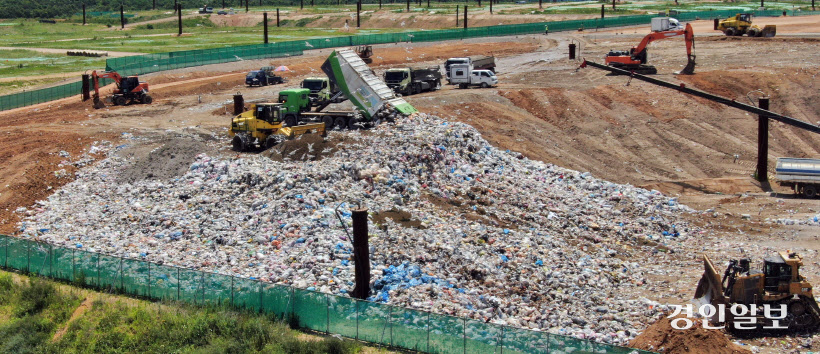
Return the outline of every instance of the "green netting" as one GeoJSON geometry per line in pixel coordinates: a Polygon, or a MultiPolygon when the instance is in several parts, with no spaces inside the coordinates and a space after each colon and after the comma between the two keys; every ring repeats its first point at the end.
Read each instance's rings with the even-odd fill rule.
{"type": "Polygon", "coordinates": [[[385,305],[369,302],[359,301],[358,305],[359,319],[358,324],[359,328],[358,333],[358,339],[371,342],[389,344],[391,336],[391,325],[389,321],[392,307],[385,305]]]}
{"type": "Polygon", "coordinates": [[[181,290],[178,283],[178,274],[181,270],[178,268],[155,264],[150,264],[150,297],[155,299],[166,300],[177,300],[181,290]]]}
{"type": "Polygon", "coordinates": [[[15,238],[9,238],[7,247],[8,249],[8,254],[7,267],[24,271],[28,271],[28,243],[26,240],[15,238]]]}
{"type": "Polygon", "coordinates": [[[4,267],[8,267],[7,266],[6,264],[8,259],[7,255],[8,247],[7,249],[8,242],[8,238],[4,237],[0,237],[0,266],[4,267]]]}
{"type": "Polygon", "coordinates": [[[179,300],[193,304],[199,304],[203,303],[203,290],[201,282],[202,282],[203,276],[202,272],[188,269],[181,269],[179,274],[180,288],[179,300]]]}
{"type": "Polygon", "coordinates": [[[262,310],[267,313],[274,314],[277,318],[285,320],[289,318],[292,313],[293,305],[293,288],[280,285],[268,284],[263,284],[262,306],[262,310]]]}
{"type": "Polygon", "coordinates": [[[293,299],[294,313],[297,317],[299,327],[311,329],[316,331],[327,332],[328,310],[328,304],[327,295],[325,294],[299,289],[294,289],[293,294],[293,299]]]}
{"type": "Polygon", "coordinates": [[[234,301],[233,305],[242,308],[258,312],[261,308],[261,283],[255,280],[242,278],[235,278],[234,283],[234,301]]]}
{"type": "Polygon", "coordinates": [[[103,289],[118,289],[121,285],[121,278],[120,274],[122,262],[121,258],[103,255],[99,255],[99,287],[103,289]]]}
{"type": "Polygon", "coordinates": [[[59,247],[52,247],[52,277],[68,281],[73,281],[73,250],[59,247]]]}
{"type": "Polygon", "coordinates": [[[500,352],[501,326],[468,319],[466,322],[466,332],[465,351],[468,353],[496,353],[500,352]]]}
{"type": "Polygon", "coordinates": [[[391,318],[392,330],[392,345],[398,347],[419,351],[427,352],[428,346],[428,325],[427,327],[429,313],[415,310],[393,307],[391,318]]]}
{"type": "Polygon", "coordinates": [[[346,337],[353,338],[358,338],[357,323],[357,301],[351,298],[336,296],[328,296],[329,309],[328,332],[339,334],[346,337]]]}
{"type": "Polygon", "coordinates": [[[444,315],[430,314],[429,325],[429,346],[427,351],[431,353],[452,353],[464,351],[464,319],[444,315]]]}
{"type": "Polygon", "coordinates": [[[97,253],[88,252],[79,250],[76,250],[74,256],[74,281],[91,286],[98,286],[99,282],[98,261],[99,258],[97,253]]]}
{"type": "MultiPolygon", "coordinates": [[[[559,353],[584,353],[588,348],[588,342],[584,340],[567,336],[550,335],[549,338],[548,347],[552,352],[559,353]]],[[[511,341],[525,340],[528,335],[519,331],[516,336],[510,338],[511,341]]]]}
{"type": "Polygon", "coordinates": [[[226,304],[230,304],[232,300],[232,277],[224,275],[203,272],[202,276],[203,292],[203,302],[206,303],[218,305],[226,304]]]}
{"type": "Polygon", "coordinates": [[[123,291],[127,293],[139,296],[149,296],[149,263],[142,261],[130,259],[123,259],[122,268],[121,280],[123,291]]]}
{"type": "Polygon", "coordinates": [[[33,274],[49,277],[51,276],[51,246],[43,243],[30,243],[29,256],[29,267],[28,271],[33,274]]]}

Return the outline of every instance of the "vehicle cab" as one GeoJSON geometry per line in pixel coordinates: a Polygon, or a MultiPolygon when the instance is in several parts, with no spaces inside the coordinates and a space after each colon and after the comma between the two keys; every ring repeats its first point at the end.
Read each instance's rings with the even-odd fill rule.
{"type": "Polygon", "coordinates": [[[490,86],[495,86],[498,82],[497,76],[492,71],[488,70],[473,70],[471,73],[471,84],[483,85],[482,84],[486,83],[490,86]]]}

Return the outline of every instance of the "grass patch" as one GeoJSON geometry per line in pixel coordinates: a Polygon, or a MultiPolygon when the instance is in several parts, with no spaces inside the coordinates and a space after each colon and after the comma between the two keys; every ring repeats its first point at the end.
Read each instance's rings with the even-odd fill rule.
{"type": "Polygon", "coordinates": [[[41,279],[18,276],[0,271],[0,315],[4,319],[0,324],[0,351],[7,353],[45,352],[50,353],[79,352],[142,352],[155,353],[178,352],[232,353],[245,352],[300,353],[357,353],[362,347],[356,342],[328,337],[310,337],[290,329],[285,323],[257,314],[244,313],[221,307],[199,308],[186,305],[164,305],[83,290],[41,279]],[[68,324],[72,314],[87,297],[95,299],[87,310],[78,315],[68,324]],[[67,327],[67,331],[56,341],[52,340],[56,332],[67,327]]]}

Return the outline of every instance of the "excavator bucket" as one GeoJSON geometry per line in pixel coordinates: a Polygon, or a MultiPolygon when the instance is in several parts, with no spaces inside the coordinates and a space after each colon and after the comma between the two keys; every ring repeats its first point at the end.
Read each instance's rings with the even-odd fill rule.
{"type": "Polygon", "coordinates": [[[98,97],[94,97],[93,101],[93,105],[95,109],[99,109],[104,108],[106,107],[105,103],[98,97]]]}
{"type": "Polygon", "coordinates": [[[771,37],[775,37],[776,33],[776,25],[766,25],[761,32],[761,37],[766,37],[770,38],[771,37]]]}
{"type": "Polygon", "coordinates": [[[689,55],[687,59],[687,64],[681,71],[675,72],[676,76],[681,74],[686,75],[693,75],[694,73],[695,68],[696,64],[695,59],[695,55],[689,55]]]}

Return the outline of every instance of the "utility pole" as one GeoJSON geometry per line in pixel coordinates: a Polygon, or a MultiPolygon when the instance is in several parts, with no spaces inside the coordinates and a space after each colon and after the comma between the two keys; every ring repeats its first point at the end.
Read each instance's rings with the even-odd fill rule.
{"type": "Polygon", "coordinates": [[[360,14],[362,6],[362,4],[361,0],[358,0],[357,3],[357,10],[356,17],[357,23],[356,27],[359,28],[360,28],[360,14]]]}
{"type": "Polygon", "coordinates": [[[182,16],[181,12],[182,8],[181,2],[177,4],[178,25],[178,36],[181,36],[183,32],[182,21],[182,16]]]}
{"type": "Polygon", "coordinates": [[[464,11],[463,28],[466,30],[468,27],[468,7],[466,4],[464,7],[464,11]]]}
{"type": "Polygon", "coordinates": [[[613,0],[612,3],[613,12],[615,10],[616,2],[616,0],[613,0]]]}
{"type": "Polygon", "coordinates": [[[153,0],[152,5],[152,10],[156,10],[156,0],[153,0]]]}
{"type": "Polygon", "coordinates": [[[120,8],[121,22],[121,29],[124,29],[125,22],[124,13],[124,6],[122,3],[120,8]]]}
{"type": "Polygon", "coordinates": [[[460,18],[459,9],[459,5],[457,5],[456,10],[456,27],[460,26],[459,25],[459,16],[460,18]]]}
{"type": "Polygon", "coordinates": [[[494,0],[490,0],[490,13],[493,14],[493,4],[494,0]]]}
{"type": "Polygon", "coordinates": [[[83,15],[83,25],[86,25],[86,5],[84,4],[82,5],[83,15]]]}
{"type": "Polygon", "coordinates": [[[601,16],[602,20],[604,18],[605,8],[603,4],[601,6],[601,16]]]}
{"type": "Polygon", "coordinates": [[[410,0],[407,0],[406,5],[406,11],[409,12],[410,10],[410,0]]]}
{"type": "Polygon", "coordinates": [[[263,18],[264,38],[264,43],[267,44],[269,43],[268,36],[268,14],[267,12],[263,12],[263,18]]]}
{"type": "Polygon", "coordinates": [[[276,10],[276,26],[279,27],[280,27],[280,12],[278,7],[276,10]]]}
{"type": "Polygon", "coordinates": [[[355,286],[351,295],[354,298],[365,300],[370,294],[370,269],[369,250],[367,217],[368,213],[367,209],[352,210],[353,234],[354,272],[355,286]]]}

